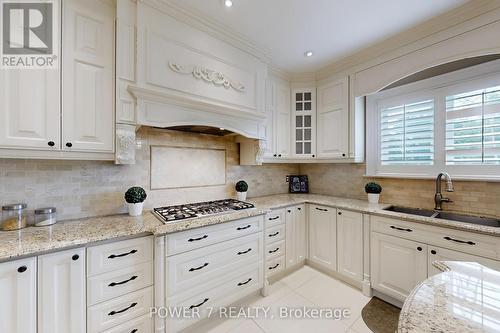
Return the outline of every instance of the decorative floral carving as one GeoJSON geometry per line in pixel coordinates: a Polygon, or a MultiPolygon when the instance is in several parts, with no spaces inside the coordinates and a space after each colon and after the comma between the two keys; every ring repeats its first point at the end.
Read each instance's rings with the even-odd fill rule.
{"type": "Polygon", "coordinates": [[[169,61],[168,65],[170,69],[178,73],[185,74],[191,74],[194,78],[202,80],[209,83],[212,83],[216,86],[222,86],[226,88],[226,89],[231,88],[239,92],[245,92],[245,86],[241,83],[234,81],[224,74],[207,68],[202,66],[187,66],[181,65],[177,63],[169,61]]]}
{"type": "Polygon", "coordinates": [[[116,151],[116,164],[135,164],[135,143],[136,145],[135,126],[127,126],[127,128],[121,126],[116,129],[117,144],[116,151]]]}
{"type": "Polygon", "coordinates": [[[267,146],[267,142],[264,140],[257,140],[257,144],[258,146],[256,150],[256,154],[255,159],[258,165],[263,163],[264,154],[267,146]]]}

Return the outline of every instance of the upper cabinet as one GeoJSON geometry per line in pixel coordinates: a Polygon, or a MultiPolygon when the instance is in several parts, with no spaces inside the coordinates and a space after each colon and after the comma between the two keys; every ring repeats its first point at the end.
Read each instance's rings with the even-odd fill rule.
{"type": "Polygon", "coordinates": [[[280,158],[282,159],[290,157],[291,140],[290,135],[291,130],[290,123],[291,116],[290,101],[290,87],[288,83],[277,79],[268,79],[266,82],[266,114],[267,118],[266,129],[266,147],[264,155],[264,158],[280,158]]]}
{"type": "Polygon", "coordinates": [[[113,152],[114,142],[114,114],[113,110],[114,98],[113,70],[114,66],[114,15],[115,9],[102,1],[94,0],[90,1],[70,0],[63,3],[63,27],[62,102],[62,150],[76,151],[113,152]]]}
{"type": "Polygon", "coordinates": [[[297,158],[315,158],[316,142],[316,88],[301,88],[292,90],[292,136],[293,156],[297,158]]]}
{"type": "Polygon", "coordinates": [[[27,158],[114,160],[114,86],[113,82],[114,60],[114,31],[115,9],[110,2],[95,0],[67,0],[62,3],[54,1],[54,27],[63,27],[60,29],[54,28],[53,39],[53,51],[58,62],[54,68],[30,69],[0,69],[0,98],[2,105],[0,113],[0,157],[27,158]]]}
{"type": "Polygon", "coordinates": [[[317,158],[328,158],[340,159],[348,157],[349,139],[349,85],[348,76],[339,80],[319,86],[317,89],[317,158]]]}

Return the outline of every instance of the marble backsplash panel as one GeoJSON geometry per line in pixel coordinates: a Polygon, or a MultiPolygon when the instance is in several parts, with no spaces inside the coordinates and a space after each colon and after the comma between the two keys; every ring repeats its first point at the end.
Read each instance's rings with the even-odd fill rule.
{"type": "MultiPolygon", "coordinates": [[[[332,195],[366,200],[366,195],[364,191],[364,185],[370,181],[375,181],[381,184],[383,188],[380,201],[403,206],[434,209],[434,202],[435,184],[434,180],[396,179],[386,178],[371,178],[365,177],[365,164],[300,164],[300,173],[309,175],[310,191],[314,193],[332,195]]],[[[500,182],[466,181],[453,181],[455,191],[451,193],[443,192],[444,196],[449,197],[453,202],[443,204],[444,209],[465,213],[478,214],[483,214],[500,217],[500,182]]]]}
{"type": "Polygon", "coordinates": [[[0,205],[16,202],[26,202],[31,210],[35,208],[53,206],[57,207],[59,219],[69,219],[127,212],[122,194],[131,186],[141,186],[149,193],[145,205],[147,209],[157,206],[235,197],[234,184],[242,178],[249,183],[248,197],[285,193],[289,190],[286,175],[298,173],[298,165],[240,166],[238,145],[233,138],[226,138],[207,135],[178,132],[144,127],[139,130],[138,135],[140,145],[137,150],[137,165],[116,165],[111,162],[11,159],[0,159],[0,205]],[[150,146],[168,146],[224,149],[227,155],[226,185],[154,190],[150,190],[150,146]]]}

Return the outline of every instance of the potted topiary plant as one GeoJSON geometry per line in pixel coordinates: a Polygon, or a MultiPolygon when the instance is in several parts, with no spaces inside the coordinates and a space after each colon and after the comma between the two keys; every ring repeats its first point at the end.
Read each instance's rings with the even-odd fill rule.
{"type": "Polygon", "coordinates": [[[138,216],[142,214],[143,206],[145,200],[147,195],[144,189],[140,187],[130,187],[126,192],[124,197],[128,205],[129,216],[138,216]]]}
{"type": "Polygon", "coordinates": [[[374,182],[370,182],[365,185],[365,191],[368,195],[368,199],[369,203],[375,203],[375,204],[379,202],[380,193],[382,192],[382,186],[377,183],[374,182]]]}
{"type": "Polygon", "coordinates": [[[241,180],[236,183],[235,187],[237,194],[237,199],[241,201],[245,201],[246,199],[248,189],[248,185],[245,181],[241,180]]]}

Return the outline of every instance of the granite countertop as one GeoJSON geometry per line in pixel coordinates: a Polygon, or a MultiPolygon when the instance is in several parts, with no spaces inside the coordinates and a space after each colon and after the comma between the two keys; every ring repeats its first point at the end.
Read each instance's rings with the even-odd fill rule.
{"type": "Polygon", "coordinates": [[[398,333],[454,332],[458,333],[467,332],[500,332],[500,272],[485,267],[477,263],[465,262],[438,261],[432,264],[443,272],[427,279],[415,288],[406,300],[400,314],[398,329],[398,333]]]}
{"type": "Polygon", "coordinates": [[[271,210],[295,204],[310,203],[323,205],[382,216],[396,218],[414,222],[434,225],[493,235],[500,236],[500,228],[489,227],[393,212],[384,210],[390,204],[371,204],[366,201],[354,199],[313,194],[280,194],[253,198],[247,200],[255,205],[255,208],[199,218],[164,224],[150,212],[145,212],[141,217],[131,217],[127,215],[117,215],[59,222],[55,225],[44,227],[30,227],[18,231],[0,232],[0,261],[12,260],[18,257],[33,255],[51,251],[90,244],[102,241],[125,237],[131,237],[150,234],[157,236],[225,222],[241,218],[265,214],[271,210]]]}

